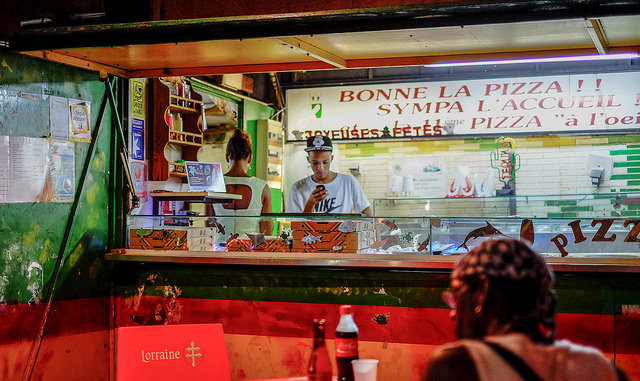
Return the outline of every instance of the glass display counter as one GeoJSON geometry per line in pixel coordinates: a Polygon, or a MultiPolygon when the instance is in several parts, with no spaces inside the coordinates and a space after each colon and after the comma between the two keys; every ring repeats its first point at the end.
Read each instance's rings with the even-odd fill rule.
{"type": "Polygon", "coordinates": [[[557,218],[443,218],[411,217],[379,218],[347,216],[274,215],[266,217],[154,216],[131,215],[127,218],[129,243],[126,249],[114,250],[107,258],[115,260],[124,260],[282,265],[393,267],[451,268],[459,257],[489,238],[504,237],[526,240],[553,265],[559,268],[575,269],[577,265],[585,271],[640,271],[640,220],[620,218],[567,219],[557,218]],[[267,219],[274,227],[271,235],[257,233],[267,219]]]}
{"type": "Polygon", "coordinates": [[[406,216],[424,217],[433,216],[459,216],[485,218],[496,217],[549,218],[600,218],[623,217],[640,217],[640,193],[612,193],[603,193],[560,195],[484,197],[421,198],[384,198],[374,199],[372,204],[374,215],[380,217],[401,215],[406,216]]]}

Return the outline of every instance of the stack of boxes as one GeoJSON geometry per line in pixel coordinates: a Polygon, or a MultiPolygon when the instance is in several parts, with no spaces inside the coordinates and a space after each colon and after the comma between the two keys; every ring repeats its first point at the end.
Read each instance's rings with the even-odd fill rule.
{"type": "Polygon", "coordinates": [[[134,228],[130,229],[129,246],[132,249],[176,250],[205,251],[213,251],[215,244],[215,236],[216,230],[212,227],[182,227],[178,228],[156,228],[148,229],[134,228]]]}
{"type": "MultiPolygon", "coordinates": [[[[374,220],[349,220],[337,221],[291,221],[292,248],[289,241],[280,237],[265,237],[261,235],[237,236],[230,238],[226,245],[226,252],[288,252],[319,253],[358,253],[370,247],[376,240],[376,232],[374,220]]],[[[214,251],[216,241],[216,229],[212,227],[187,227],[139,229],[134,228],[130,229],[130,248],[135,249],[214,251]]]]}

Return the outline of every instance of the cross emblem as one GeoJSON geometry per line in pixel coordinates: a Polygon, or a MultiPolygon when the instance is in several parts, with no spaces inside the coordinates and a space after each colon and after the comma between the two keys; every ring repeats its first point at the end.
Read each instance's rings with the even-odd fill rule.
{"type": "Polygon", "coordinates": [[[190,352],[184,356],[184,357],[191,358],[192,362],[191,366],[195,368],[198,364],[196,362],[196,358],[202,357],[203,355],[199,352],[201,348],[195,345],[197,344],[193,341],[191,341],[190,346],[186,348],[186,352],[190,352]]]}

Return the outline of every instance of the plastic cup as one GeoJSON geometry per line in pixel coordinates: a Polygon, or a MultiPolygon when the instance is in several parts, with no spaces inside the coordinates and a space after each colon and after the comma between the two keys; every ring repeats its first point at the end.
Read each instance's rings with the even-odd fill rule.
{"type": "Polygon", "coordinates": [[[358,359],[356,360],[352,360],[352,366],[354,374],[354,381],[376,381],[377,373],[377,365],[379,361],[376,359],[358,359]]]}

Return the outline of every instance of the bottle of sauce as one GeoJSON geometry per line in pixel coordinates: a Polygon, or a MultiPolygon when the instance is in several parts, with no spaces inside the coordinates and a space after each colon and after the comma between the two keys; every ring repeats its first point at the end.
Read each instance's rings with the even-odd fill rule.
{"type": "Polygon", "coordinates": [[[340,306],[340,319],[336,331],[335,348],[338,373],[337,377],[338,381],[354,381],[354,376],[351,361],[358,358],[358,328],[354,321],[352,313],[352,307],[349,305],[340,306]]]}
{"type": "Polygon", "coordinates": [[[325,342],[325,319],[320,320],[314,319],[314,335],[313,348],[309,362],[307,371],[308,379],[311,381],[331,381],[332,377],[332,368],[325,342]]]}

